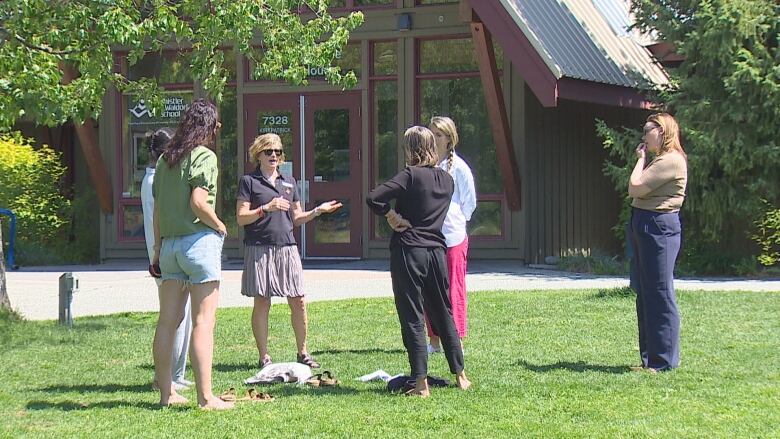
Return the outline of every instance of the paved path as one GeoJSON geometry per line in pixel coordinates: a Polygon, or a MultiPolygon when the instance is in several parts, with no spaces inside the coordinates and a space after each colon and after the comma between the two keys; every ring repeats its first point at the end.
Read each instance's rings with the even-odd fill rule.
{"type": "MultiPolygon", "coordinates": [[[[98,315],[134,311],[157,311],[158,302],[155,284],[146,271],[145,260],[116,261],[94,266],[29,267],[7,273],[7,284],[12,305],[27,318],[34,320],[56,319],[58,315],[58,277],[65,272],[73,272],[79,279],[80,289],[74,296],[72,308],[73,316],[98,315]]],[[[546,270],[536,270],[525,267],[514,261],[482,261],[470,262],[467,283],[469,291],[500,290],[592,289],[627,286],[627,278],[593,276],[546,270]]],[[[391,297],[392,293],[387,261],[368,260],[349,262],[317,262],[304,264],[304,285],[308,301],[368,297],[391,297]]],[[[780,291],[780,280],[713,279],[684,279],[675,281],[677,289],[700,290],[723,290],[780,291]]],[[[220,307],[251,307],[251,300],[240,295],[241,261],[232,260],[223,264],[223,282],[221,288],[220,307]]]]}

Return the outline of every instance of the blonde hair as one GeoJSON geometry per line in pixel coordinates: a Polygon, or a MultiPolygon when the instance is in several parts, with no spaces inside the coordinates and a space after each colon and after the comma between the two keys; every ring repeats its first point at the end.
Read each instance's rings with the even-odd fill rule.
{"type": "MultiPolygon", "coordinates": [[[[250,162],[259,167],[260,165],[260,156],[264,150],[275,148],[283,150],[281,139],[277,134],[271,133],[266,133],[255,138],[249,149],[249,156],[250,162]]],[[[278,159],[278,165],[284,164],[285,155],[283,151],[281,155],[278,159]]]]}
{"type": "Polygon", "coordinates": [[[447,145],[447,170],[452,174],[453,170],[454,150],[458,143],[459,139],[455,123],[451,118],[442,116],[436,116],[431,118],[429,126],[432,130],[434,128],[440,131],[448,137],[449,141],[447,145]]]}
{"type": "Polygon", "coordinates": [[[647,122],[653,123],[659,126],[663,132],[663,137],[662,144],[660,148],[659,155],[666,153],[673,150],[678,152],[687,158],[680,141],[679,126],[674,117],[667,113],[656,113],[651,115],[647,118],[647,122]]]}
{"type": "Polygon", "coordinates": [[[404,147],[406,158],[406,166],[434,166],[438,163],[438,158],[436,153],[434,136],[430,129],[422,126],[413,126],[405,131],[404,136],[404,147]]]}

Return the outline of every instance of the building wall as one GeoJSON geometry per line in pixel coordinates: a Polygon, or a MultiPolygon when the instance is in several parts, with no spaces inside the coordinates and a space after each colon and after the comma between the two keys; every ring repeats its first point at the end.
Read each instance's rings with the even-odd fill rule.
{"type": "Polygon", "coordinates": [[[603,119],[611,126],[621,125],[635,128],[641,126],[648,113],[644,111],[597,105],[561,100],[556,108],[543,108],[529,90],[525,95],[525,122],[527,127],[524,151],[523,205],[526,221],[526,237],[523,249],[527,263],[543,263],[546,256],[562,256],[573,253],[589,253],[595,250],[601,250],[613,254],[620,253],[622,244],[610,229],[617,223],[622,199],[626,194],[616,192],[613,184],[603,173],[602,168],[607,155],[595,130],[595,119],[603,119]]]}

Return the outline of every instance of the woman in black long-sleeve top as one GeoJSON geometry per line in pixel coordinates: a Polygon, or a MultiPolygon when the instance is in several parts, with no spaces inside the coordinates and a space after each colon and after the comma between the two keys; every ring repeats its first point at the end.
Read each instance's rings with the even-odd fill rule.
{"type": "Polygon", "coordinates": [[[407,167],[388,181],[374,189],[365,199],[369,207],[376,215],[385,215],[396,230],[390,241],[391,259],[391,273],[395,302],[400,322],[403,340],[408,355],[415,386],[409,393],[426,397],[430,395],[427,380],[427,345],[423,312],[427,312],[432,326],[441,337],[444,350],[451,372],[455,374],[457,385],[464,390],[470,387],[471,383],[465,376],[461,344],[453,320],[448,292],[449,288],[446,261],[446,243],[441,230],[454,188],[453,178],[445,171],[436,167],[438,161],[433,133],[425,127],[415,126],[405,132],[404,139],[407,167]],[[391,200],[396,200],[394,210],[390,204],[391,200]]]}

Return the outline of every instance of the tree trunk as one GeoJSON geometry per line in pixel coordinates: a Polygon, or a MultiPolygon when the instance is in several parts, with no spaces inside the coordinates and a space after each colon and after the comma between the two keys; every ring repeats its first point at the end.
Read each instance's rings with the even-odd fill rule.
{"type": "Polygon", "coordinates": [[[3,249],[2,228],[0,223],[0,308],[11,309],[10,301],[8,297],[6,286],[6,278],[5,273],[6,273],[4,252],[3,249]]]}

